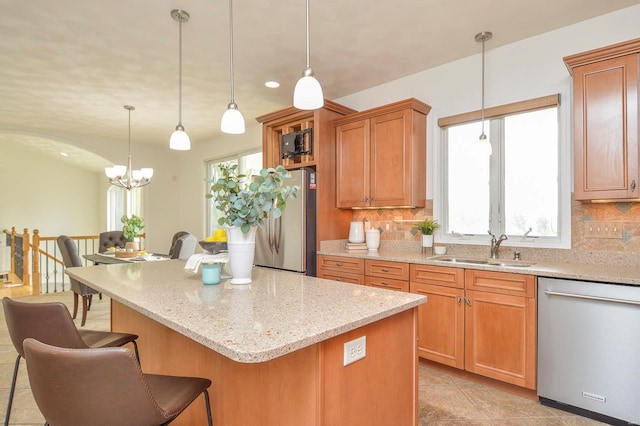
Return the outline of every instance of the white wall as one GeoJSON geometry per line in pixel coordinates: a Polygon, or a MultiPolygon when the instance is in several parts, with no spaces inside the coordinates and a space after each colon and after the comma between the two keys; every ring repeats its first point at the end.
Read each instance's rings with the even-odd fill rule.
{"type": "Polygon", "coordinates": [[[97,195],[100,184],[98,173],[71,166],[67,163],[31,150],[19,144],[6,140],[0,146],[1,155],[0,162],[0,226],[7,229],[14,225],[21,234],[26,227],[32,233],[33,229],[39,229],[41,236],[56,236],[61,234],[76,235],[89,235],[96,234],[100,228],[99,199],[97,195]]]}

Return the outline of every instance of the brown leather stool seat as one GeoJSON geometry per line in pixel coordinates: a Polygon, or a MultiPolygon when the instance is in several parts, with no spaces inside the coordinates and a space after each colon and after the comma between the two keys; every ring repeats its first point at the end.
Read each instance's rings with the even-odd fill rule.
{"type": "Polygon", "coordinates": [[[22,342],[27,338],[32,338],[61,347],[79,349],[113,347],[118,347],[129,343],[133,344],[136,356],[138,359],[138,348],[135,340],[139,337],[133,334],[77,329],[66,306],[61,302],[39,303],[29,303],[17,301],[6,297],[2,300],[8,332],[18,354],[16,358],[5,420],[5,425],[8,425],[14,394],[17,376],[21,357],[25,356],[22,342]]]}
{"type": "Polygon", "coordinates": [[[34,398],[47,423],[53,425],[78,425],[107,426],[134,424],[140,426],[152,426],[168,424],[182,413],[200,394],[204,394],[208,424],[212,425],[211,412],[208,391],[212,381],[202,378],[144,374],[132,352],[128,348],[68,349],[51,346],[30,338],[24,341],[24,347],[29,379],[34,398]]]}

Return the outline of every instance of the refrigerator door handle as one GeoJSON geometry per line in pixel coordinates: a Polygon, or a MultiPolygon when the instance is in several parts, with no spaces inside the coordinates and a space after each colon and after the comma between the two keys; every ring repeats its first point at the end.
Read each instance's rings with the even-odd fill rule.
{"type": "Polygon", "coordinates": [[[267,220],[267,225],[266,223],[267,231],[267,238],[270,252],[273,253],[274,248],[274,244],[272,230],[273,232],[272,225],[272,218],[270,215],[267,220]]]}
{"type": "Polygon", "coordinates": [[[274,229],[274,243],[275,253],[278,254],[280,250],[281,234],[281,218],[276,218],[278,219],[273,219],[274,229]]]}

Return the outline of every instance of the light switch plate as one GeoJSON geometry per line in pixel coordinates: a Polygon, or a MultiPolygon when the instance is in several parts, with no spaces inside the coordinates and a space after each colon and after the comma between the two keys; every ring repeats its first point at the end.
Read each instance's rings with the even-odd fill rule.
{"type": "Polygon", "coordinates": [[[346,366],[365,357],[366,355],[366,336],[363,336],[348,342],[344,343],[344,366],[346,366]]]}
{"type": "Polygon", "coordinates": [[[611,239],[622,239],[622,222],[604,222],[586,221],[585,224],[585,237],[588,238],[611,239]]]}

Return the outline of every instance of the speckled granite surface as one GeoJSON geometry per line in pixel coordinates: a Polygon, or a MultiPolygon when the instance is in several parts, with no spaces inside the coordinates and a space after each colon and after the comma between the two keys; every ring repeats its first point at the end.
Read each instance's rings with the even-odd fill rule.
{"type": "MultiPolygon", "coordinates": [[[[343,256],[404,262],[473,269],[498,271],[549,277],[634,285],[640,285],[640,255],[635,253],[597,252],[580,252],[568,250],[548,249],[517,249],[522,255],[522,263],[527,267],[505,266],[494,264],[470,264],[439,261],[438,258],[455,257],[488,260],[489,247],[479,246],[448,246],[446,255],[436,256],[430,252],[422,254],[420,246],[416,243],[396,242],[383,242],[378,252],[345,252],[346,239],[322,242],[319,254],[343,256]]],[[[504,247],[497,261],[515,265],[517,262],[512,261],[514,249],[504,247]]]]}
{"type": "Polygon", "coordinates": [[[83,267],[66,269],[68,275],[102,292],[117,301],[235,361],[247,363],[264,362],[417,306],[426,300],[423,296],[308,277],[294,273],[254,268],[252,275],[253,282],[248,285],[232,285],[225,279],[218,285],[204,286],[200,276],[182,271],[185,263],[179,260],[172,261],[83,267]]]}

